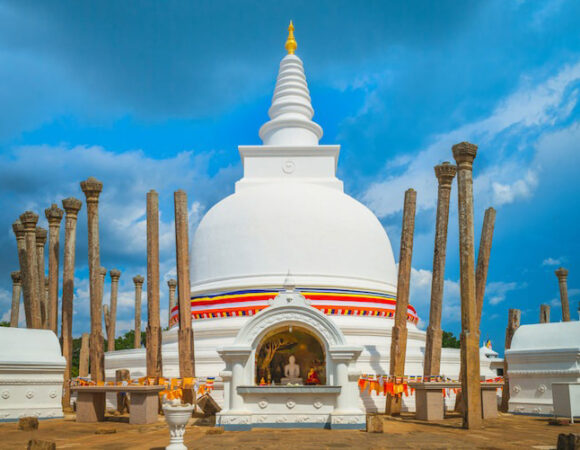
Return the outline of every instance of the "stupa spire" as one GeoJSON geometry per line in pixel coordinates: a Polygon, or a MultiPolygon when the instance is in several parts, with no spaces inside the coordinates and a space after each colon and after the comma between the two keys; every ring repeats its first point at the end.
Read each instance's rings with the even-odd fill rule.
{"type": "Polygon", "coordinates": [[[294,27],[291,19],[288,29],[289,33],[289,34],[285,44],[285,47],[288,53],[289,54],[293,55],[294,54],[296,49],[297,49],[297,43],[293,35],[294,27]]]}
{"type": "Polygon", "coordinates": [[[302,61],[294,52],[298,46],[293,33],[294,27],[291,21],[288,29],[289,35],[285,45],[288,54],[282,59],[271,105],[268,113],[271,120],[265,123],[261,128],[259,133],[264,145],[289,146],[316,146],[323,133],[322,128],[312,120],[314,113],[312,106],[302,61]]]}

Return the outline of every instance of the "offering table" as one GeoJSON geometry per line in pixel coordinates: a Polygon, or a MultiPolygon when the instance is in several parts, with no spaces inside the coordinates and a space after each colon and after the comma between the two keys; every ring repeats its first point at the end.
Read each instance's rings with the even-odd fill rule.
{"type": "Polygon", "coordinates": [[[160,391],[164,390],[165,386],[142,386],[80,386],[72,387],[71,390],[78,392],[76,412],[76,421],[84,423],[92,423],[104,420],[106,405],[106,392],[124,392],[130,394],[130,417],[129,422],[132,424],[144,424],[155,423],[157,420],[159,404],[158,396],[160,391]]]}

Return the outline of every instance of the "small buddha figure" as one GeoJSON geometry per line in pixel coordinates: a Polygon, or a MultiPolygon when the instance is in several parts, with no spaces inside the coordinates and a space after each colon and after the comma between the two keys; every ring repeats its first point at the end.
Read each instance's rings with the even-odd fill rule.
{"type": "Polygon", "coordinates": [[[319,385],[320,383],[317,372],[314,368],[311,368],[308,374],[305,384],[310,385],[319,385]]]}
{"type": "Polygon", "coordinates": [[[295,355],[290,355],[288,364],[284,366],[284,373],[285,377],[281,379],[282,384],[302,384],[302,380],[300,377],[300,366],[296,362],[295,355]]]}

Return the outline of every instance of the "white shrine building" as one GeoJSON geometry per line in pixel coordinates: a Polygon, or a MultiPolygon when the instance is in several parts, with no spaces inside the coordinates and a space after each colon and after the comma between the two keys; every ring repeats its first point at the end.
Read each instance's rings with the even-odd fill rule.
{"type": "MultiPolygon", "coordinates": [[[[258,130],[263,145],[239,147],[244,176],[235,184],[235,193],[225,198],[208,211],[196,230],[191,247],[191,308],[195,341],[195,365],[197,377],[215,376],[217,388],[213,395],[223,407],[217,422],[229,429],[248,428],[252,426],[316,426],[336,428],[364,428],[366,412],[384,410],[385,398],[359,394],[356,382],[360,374],[387,374],[391,337],[396,300],[397,269],[390,240],[378,219],[368,208],[344,192],[342,182],[336,175],[340,145],[319,145],[323,130],[313,119],[314,112],[301,59],[294,54],[293,36],[287,43],[288,54],[282,59],[267,122],[258,130]],[[295,355],[303,380],[314,369],[320,381],[319,386],[287,387],[280,385],[289,354],[295,355]],[[279,344],[279,351],[272,356],[267,350],[279,344]],[[274,386],[258,386],[263,379],[274,386]]],[[[418,315],[410,305],[407,312],[408,332],[406,374],[422,375],[426,332],[417,328],[418,315]]],[[[112,380],[116,369],[130,369],[133,377],[145,375],[145,349],[118,351],[106,354],[106,376],[112,380]]],[[[163,336],[163,376],[178,376],[177,307],[172,312],[170,328],[163,336]]],[[[441,373],[454,378],[459,373],[459,349],[443,349],[441,373]]],[[[483,352],[481,358],[482,376],[496,376],[483,352]]],[[[404,398],[404,408],[414,410],[414,398],[404,398]]]]}

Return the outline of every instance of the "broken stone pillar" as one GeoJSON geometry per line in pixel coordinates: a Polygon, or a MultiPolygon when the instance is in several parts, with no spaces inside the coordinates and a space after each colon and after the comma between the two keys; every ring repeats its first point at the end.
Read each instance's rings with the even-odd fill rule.
{"type": "Polygon", "coordinates": [[[570,321],[570,313],[568,295],[567,286],[567,282],[568,270],[561,267],[555,271],[555,273],[558,279],[559,283],[561,301],[562,309],[562,321],[570,321]]]}
{"type": "MultiPolygon", "coordinates": [[[[407,319],[409,300],[410,281],[416,205],[416,190],[408,189],[405,193],[399,260],[397,288],[397,297],[394,324],[392,328],[390,355],[390,376],[400,377],[404,376],[407,338],[407,319]]],[[[388,394],[386,401],[386,414],[393,415],[399,415],[401,411],[401,396],[395,396],[388,394]]]]}
{"type": "Polygon", "coordinates": [[[169,289],[169,303],[168,322],[168,326],[172,325],[171,324],[171,321],[172,311],[176,304],[176,299],[175,294],[176,292],[177,282],[175,279],[171,279],[167,281],[167,282],[169,289]]]}
{"type": "Polygon", "coordinates": [[[541,304],[540,309],[540,323],[549,323],[550,321],[550,306],[546,304],[541,304]]]}
{"type": "Polygon", "coordinates": [[[21,275],[19,271],[11,272],[12,284],[12,300],[10,322],[10,327],[18,327],[19,315],[21,288],[22,284],[21,275]]]}
{"type": "Polygon", "coordinates": [[[105,333],[107,337],[107,341],[109,340],[108,338],[110,330],[110,316],[109,305],[105,304],[103,306],[103,315],[105,326],[105,333]]]}
{"type": "Polygon", "coordinates": [[[156,191],[152,190],[147,193],[147,301],[148,319],[146,333],[146,344],[147,376],[156,377],[162,376],[161,341],[160,308],[160,289],[159,266],[159,219],[158,196],[156,191]]]}
{"type": "Polygon", "coordinates": [[[109,326],[107,331],[108,347],[108,351],[115,351],[116,320],[117,301],[118,295],[118,283],[121,275],[120,271],[116,269],[112,269],[109,273],[111,280],[110,310],[108,314],[109,318],[109,326]]]}
{"type": "Polygon", "coordinates": [[[70,396],[69,381],[71,376],[72,358],[73,354],[72,341],[72,328],[74,288],[75,257],[76,239],[76,230],[78,213],[82,206],[81,200],[72,197],[62,200],[62,204],[66,214],[65,219],[65,235],[63,257],[63,281],[61,307],[61,338],[63,355],[66,360],[66,368],[64,374],[64,386],[62,403],[64,408],[70,408],[70,396]]]}
{"type": "Polygon", "coordinates": [[[100,298],[101,304],[102,304],[104,296],[104,292],[105,282],[107,272],[106,268],[102,267],[100,267],[99,272],[99,276],[100,298]]]}
{"type": "Polygon", "coordinates": [[[141,348],[141,308],[142,290],[142,286],[144,282],[144,278],[140,275],[138,275],[132,278],[135,285],[135,313],[134,344],[134,348],[141,348]]]}
{"type": "Polygon", "coordinates": [[[56,204],[52,204],[51,207],[45,210],[45,216],[49,225],[49,243],[48,247],[49,257],[49,274],[48,278],[49,282],[48,295],[48,327],[57,335],[58,329],[58,315],[59,261],[60,237],[60,226],[64,212],[56,204]]]}
{"type": "Polygon", "coordinates": [[[191,377],[195,376],[194,352],[194,341],[191,322],[191,296],[189,276],[190,267],[189,264],[189,235],[187,194],[183,190],[179,190],[174,193],[176,241],[176,256],[179,312],[179,321],[178,340],[180,377],[191,377]]]}
{"type": "Polygon", "coordinates": [[[48,317],[47,304],[45,292],[45,247],[47,239],[47,230],[37,226],[36,229],[36,252],[37,274],[38,291],[40,299],[41,319],[42,328],[48,328],[48,317]]]}
{"type": "Polygon", "coordinates": [[[472,165],[477,152],[477,146],[467,142],[463,142],[452,146],[453,155],[457,164],[458,205],[460,261],[461,316],[462,320],[461,345],[461,364],[464,368],[461,381],[463,401],[463,427],[470,429],[481,428],[482,422],[479,347],[480,334],[477,319],[476,289],[475,280],[473,200],[473,190],[472,165]]]}
{"type": "MultiPolygon", "coordinates": [[[[520,325],[521,311],[517,309],[509,309],[508,318],[508,324],[506,331],[505,349],[506,351],[510,349],[513,336],[520,325]]],[[[504,357],[504,384],[502,392],[502,398],[500,410],[507,413],[509,408],[510,390],[508,368],[507,358],[504,357]]]]}
{"type": "Polygon", "coordinates": [[[489,260],[491,251],[496,212],[494,208],[490,207],[485,212],[480,241],[476,270],[476,294],[477,316],[477,329],[480,329],[481,318],[488,270],[489,266],[489,260]]]}
{"type": "Polygon", "coordinates": [[[38,220],[38,215],[28,210],[19,217],[24,229],[26,244],[26,264],[25,268],[29,294],[31,324],[30,328],[42,329],[41,305],[41,298],[42,292],[39,288],[38,275],[38,265],[36,260],[37,256],[36,247],[36,224],[38,220]]]}
{"type": "Polygon", "coordinates": [[[27,328],[32,328],[32,321],[30,307],[30,290],[27,276],[26,263],[27,259],[26,246],[24,227],[21,222],[18,220],[13,223],[12,227],[16,238],[20,271],[22,283],[22,292],[24,309],[27,328]]]}
{"type": "Polygon", "coordinates": [[[427,329],[424,365],[424,376],[440,375],[440,365],[442,338],[441,321],[444,285],[445,263],[451,186],[456,173],[456,167],[448,162],[435,166],[435,173],[438,180],[438,196],[433,266],[429,320],[429,325],[427,329]]]}
{"type": "Polygon", "coordinates": [[[90,366],[91,378],[95,381],[104,381],[104,358],[102,324],[102,290],[100,280],[100,255],[99,232],[98,207],[99,196],[103,186],[101,182],[91,177],[81,183],[81,187],[86,197],[88,224],[88,255],[90,286],[90,311],[91,323],[90,346],[90,366]]]}
{"type": "Polygon", "coordinates": [[[90,337],[88,333],[83,333],[81,340],[81,346],[79,358],[79,377],[89,377],[89,369],[90,347],[90,337]]]}

